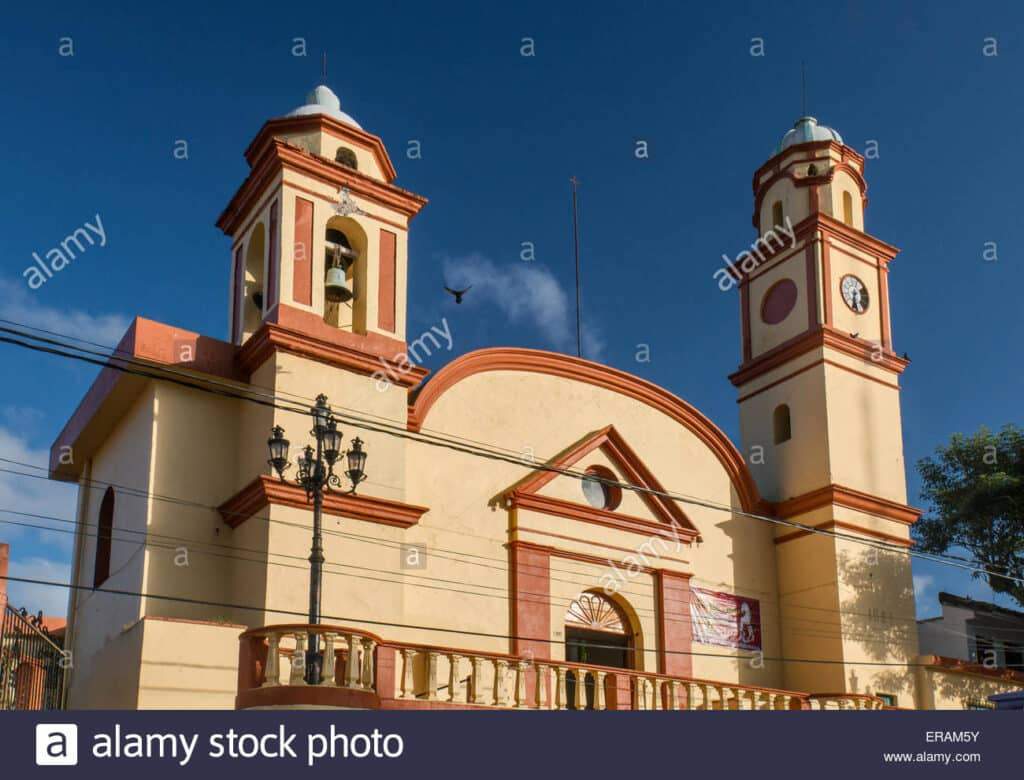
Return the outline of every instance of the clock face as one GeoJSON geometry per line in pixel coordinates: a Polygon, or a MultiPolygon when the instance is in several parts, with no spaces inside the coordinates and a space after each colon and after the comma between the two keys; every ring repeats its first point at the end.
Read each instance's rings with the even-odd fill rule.
{"type": "Polygon", "coordinates": [[[867,311],[869,304],[869,294],[863,282],[855,276],[847,275],[841,279],[841,291],[842,297],[847,306],[856,313],[860,314],[867,311]]]}

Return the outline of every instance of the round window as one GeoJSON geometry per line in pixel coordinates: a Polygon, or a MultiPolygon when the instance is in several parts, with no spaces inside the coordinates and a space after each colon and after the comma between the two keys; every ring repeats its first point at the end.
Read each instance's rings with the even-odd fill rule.
{"type": "Polygon", "coordinates": [[[618,478],[611,470],[601,466],[593,466],[587,469],[582,480],[582,490],[584,497],[589,505],[597,509],[601,509],[610,511],[615,509],[621,501],[621,489],[616,485],[618,478]]]}
{"type": "Polygon", "coordinates": [[[798,288],[791,279],[785,278],[771,286],[764,296],[761,308],[761,316],[764,323],[771,325],[778,324],[785,320],[795,306],[798,295],[798,288]]]}

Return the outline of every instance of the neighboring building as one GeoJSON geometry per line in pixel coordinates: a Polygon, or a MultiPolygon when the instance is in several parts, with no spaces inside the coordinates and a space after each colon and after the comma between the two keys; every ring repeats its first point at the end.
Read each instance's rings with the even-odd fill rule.
{"type": "Polygon", "coordinates": [[[864,159],[834,132],[804,117],[754,176],[753,224],[762,238],[717,280],[739,288],[742,346],[740,367],[729,378],[738,391],[742,443],[739,449],[702,413],[661,387],[618,370],[566,355],[516,348],[486,349],[462,355],[430,377],[412,364],[442,345],[434,333],[407,334],[407,231],[426,199],[398,187],[385,145],[344,113],[331,90],[319,86],[301,109],[266,123],[244,152],[251,171],[216,223],[232,241],[228,342],[138,317],[120,344],[121,366],[146,366],[147,377],[105,368],[51,448],[51,476],[80,484],[74,581],[67,640],[74,653],[71,707],[196,707],[307,706],[421,708],[482,706],[756,708],[927,706],[914,665],[918,652],[909,557],[862,544],[858,540],[910,547],[909,527],[920,513],[906,503],[898,381],[908,362],[895,353],[889,322],[888,265],[898,250],[864,232],[864,159]],[[288,662],[305,644],[310,508],[304,490],[270,475],[266,440],[272,425],[284,426],[295,454],[306,442],[311,420],[297,411],[321,392],[348,415],[339,427],[366,440],[369,478],[355,495],[335,493],[325,500],[324,684],[308,687],[288,662]],[[826,533],[759,521],[749,514],[773,514],[826,533]],[[506,455],[489,459],[465,450],[481,443],[506,455]],[[666,498],[665,489],[698,502],[666,498]]]}
{"type": "Polygon", "coordinates": [[[9,557],[9,545],[0,542],[0,710],[18,709],[37,710],[62,709],[64,692],[64,666],[62,653],[65,623],[63,618],[46,617],[40,612],[33,616],[24,608],[16,609],[8,603],[7,584],[9,557]]]}
{"type": "MultiPolygon", "coordinates": [[[[948,707],[985,708],[994,706],[988,702],[992,695],[1006,689],[1007,681],[1024,687],[1024,613],[983,602],[942,592],[938,595],[942,611],[941,616],[918,621],[918,639],[923,673],[942,677],[931,686],[938,700],[945,700],[948,707]]],[[[992,701],[1011,701],[1013,696],[992,701]]]]}
{"type": "Polygon", "coordinates": [[[918,621],[918,637],[920,652],[984,665],[993,668],[1001,668],[1024,672],[1024,613],[988,603],[943,592],[938,596],[942,611],[941,616],[918,621]]]}

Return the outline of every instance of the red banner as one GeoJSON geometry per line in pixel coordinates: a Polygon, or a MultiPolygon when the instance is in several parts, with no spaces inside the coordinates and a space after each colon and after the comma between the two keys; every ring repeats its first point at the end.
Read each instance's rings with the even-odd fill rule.
{"type": "Polygon", "coordinates": [[[761,634],[759,601],[722,592],[710,591],[693,587],[691,591],[690,608],[693,641],[704,644],[751,650],[761,650],[761,634]]]}

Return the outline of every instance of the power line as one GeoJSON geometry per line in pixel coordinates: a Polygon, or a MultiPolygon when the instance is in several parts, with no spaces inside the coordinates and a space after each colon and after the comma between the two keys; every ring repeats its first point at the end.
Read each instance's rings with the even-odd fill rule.
{"type": "MultiPolygon", "coordinates": [[[[709,500],[598,477],[599,481],[611,486],[656,496],[796,529],[807,533],[831,537],[881,550],[952,566],[985,575],[1005,579],[1024,586],[1024,579],[992,571],[987,568],[961,562],[954,556],[944,556],[911,550],[897,544],[871,540],[853,535],[751,512],[709,500]]],[[[407,431],[371,423],[354,416],[342,414],[340,419],[346,419],[355,427],[450,449],[464,453],[506,462],[535,470],[543,470],[581,479],[595,477],[569,469],[552,466],[548,463],[524,463],[522,457],[512,457],[422,435],[412,435],[407,431]]],[[[103,362],[79,355],[0,336],[0,342],[106,367],[160,381],[167,381],[201,391],[243,400],[249,400],[262,405],[308,416],[312,413],[307,409],[292,408],[238,393],[205,387],[191,380],[177,379],[148,371],[139,371],[115,365],[108,360],[103,362]]],[[[18,334],[28,338],[41,340],[30,334],[18,334]]],[[[0,328],[3,332],[13,332],[6,328],[0,328]]],[[[139,362],[116,358],[131,363],[139,362]]],[[[78,349],[63,344],[68,349],[78,349]]]]}
{"type": "MultiPolygon", "coordinates": [[[[0,575],[0,579],[15,582],[76,590],[84,590],[108,594],[230,609],[307,617],[305,612],[214,601],[102,587],[92,587],[10,575],[0,575]]],[[[914,662],[890,662],[832,659],[817,659],[770,657],[759,653],[748,656],[650,648],[632,648],[636,652],[718,658],[732,661],[755,660],[759,662],[826,664],[911,668],[932,666],[914,662]]],[[[384,621],[347,616],[323,615],[324,619],[396,628],[499,639],[562,645],[562,640],[450,628],[384,621]]],[[[587,643],[589,647],[620,650],[622,646],[587,643]]],[[[415,644],[394,640],[393,644],[415,644]]]]}

